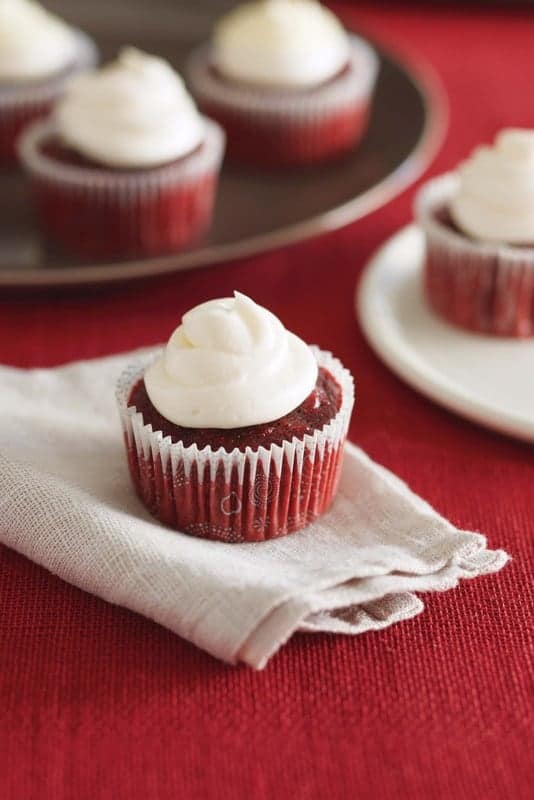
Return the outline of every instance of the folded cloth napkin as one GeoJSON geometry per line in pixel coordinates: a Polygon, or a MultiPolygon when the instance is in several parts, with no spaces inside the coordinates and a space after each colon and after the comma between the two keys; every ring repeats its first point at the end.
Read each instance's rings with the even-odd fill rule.
{"type": "Polygon", "coordinates": [[[358,447],[347,445],[339,493],[331,511],[303,532],[266,543],[232,545],[198,539],[167,529],[152,519],[131,488],[114,397],[115,382],[124,367],[138,356],[139,352],[49,369],[28,370],[0,367],[0,541],[79,587],[153,619],[221,659],[233,663],[242,661],[259,670],[295,630],[353,633],[379,629],[420,613],[424,604],[412,593],[450,589],[460,580],[499,570],[509,558],[504,552],[487,550],[483,535],[457,530],[392,474],[369,459],[358,447]]]}

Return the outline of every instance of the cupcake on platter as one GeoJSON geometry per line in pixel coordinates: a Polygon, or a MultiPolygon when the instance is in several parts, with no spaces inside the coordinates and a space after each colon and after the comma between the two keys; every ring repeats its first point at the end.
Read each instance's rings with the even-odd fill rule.
{"type": "Polygon", "coordinates": [[[66,83],[73,75],[94,65],[97,59],[97,52],[92,40],[79,30],[72,28],[31,0],[1,0],[0,5],[0,166],[11,165],[16,162],[15,141],[24,127],[31,121],[48,113],[55,100],[62,94],[66,83]]]}
{"type": "Polygon", "coordinates": [[[365,132],[379,62],[372,48],[360,38],[347,32],[333,13],[314,0],[254,0],[236,8],[221,19],[215,27],[211,42],[195,51],[190,58],[187,69],[190,85],[200,107],[225,128],[228,140],[228,154],[232,159],[259,166],[275,166],[307,164],[330,160],[352,149],[365,132]]]}
{"type": "Polygon", "coordinates": [[[190,535],[230,542],[261,541],[298,531],[328,509],[336,491],[354,395],[352,376],[331,354],[312,348],[286,329],[274,315],[237,291],[234,297],[208,301],[187,312],[162,352],[130,367],[120,378],[117,395],[130,471],[136,491],[151,513],[165,524],[190,535]]]}
{"type": "Polygon", "coordinates": [[[432,308],[450,322],[476,332],[515,337],[534,336],[534,130],[518,129],[505,129],[498,134],[494,145],[480,147],[454,172],[431,180],[420,191],[416,200],[416,217],[424,232],[426,241],[426,256],[424,274],[426,295],[432,308]]]}
{"type": "Polygon", "coordinates": [[[132,48],[124,48],[115,62],[72,80],[49,119],[35,123],[26,130],[19,142],[20,159],[31,180],[37,210],[43,232],[52,245],[64,252],[84,258],[105,258],[142,257],[178,251],[200,238],[209,225],[224,148],[224,133],[216,123],[199,114],[180,77],[166,61],[132,48]]]}

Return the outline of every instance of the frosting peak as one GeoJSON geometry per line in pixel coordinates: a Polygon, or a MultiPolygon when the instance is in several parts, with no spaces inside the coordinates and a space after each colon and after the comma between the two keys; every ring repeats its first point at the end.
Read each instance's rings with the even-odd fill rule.
{"type": "Polygon", "coordinates": [[[0,0],[0,81],[22,81],[43,79],[67,67],[76,58],[76,38],[74,30],[32,0],[0,0]]]}
{"type": "Polygon", "coordinates": [[[215,28],[213,57],[216,67],[229,79],[253,84],[291,89],[301,89],[315,86],[331,78],[349,62],[349,39],[343,27],[335,15],[315,0],[256,0],[239,6],[222,18],[215,28]]]}
{"type": "Polygon", "coordinates": [[[234,297],[212,300],[195,307],[183,316],[182,323],[173,333],[162,356],[145,374],[145,385],[151,402],[164,417],[177,425],[194,428],[234,428],[271,422],[287,414],[302,403],[315,387],[318,370],[317,363],[309,347],[300,339],[288,331],[273,314],[236,291],[234,297]]]}
{"type": "Polygon", "coordinates": [[[142,168],[156,166],[179,158],[194,150],[204,138],[204,124],[180,77],[166,61],[130,47],[122,49],[116,61],[99,70],[84,74],[70,82],[66,93],[55,109],[55,119],[59,133],[64,142],[87,157],[112,167],[142,168]]]}
{"type": "Polygon", "coordinates": [[[451,215],[460,229],[468,235],[483,241],[516,244],[534,244],[534,130],[520,129],[504,129],[497,135],[494,146],[484,146],[477,148],[458,170],[459,186],[450,206],[451,215]]]}

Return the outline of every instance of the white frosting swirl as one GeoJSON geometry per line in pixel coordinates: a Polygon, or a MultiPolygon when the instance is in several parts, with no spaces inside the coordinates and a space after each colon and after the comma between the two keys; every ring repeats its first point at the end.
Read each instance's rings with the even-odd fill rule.
{"type": "Polygon", "coordinates": [[[37,80],[45,78],[69,66],[76,59],[76,32],[58,18],[31,0],[0,0],[0,82],[13,82],[37,80]]]}
{"type": "Polygon", "coordinates": [[[99,70],[84,74],[71,81],[66,93],[57,106],[54,115],[59,134],[65,143],[87,157],[111,167],[146,168],[170,162],[191,152],[202,142],[205,134],[204,123],[180,77],[166,61],[132,48],[124,48],[116,61],[99,70]]]}
{"type": "Polygon", "coordinates": [[[151,402],[164,417],[177,425],[193,428],[207,427],[228,429],[274,421],[298,407],[314,389],[318,372],[317,362],[310,348],[299,338],[285,329],[280,321],[270,312],[236,291],[234,297],[212,300],[195,307],[183,316],[182,323],[173,333],[162,357],[145,374],[145,386],[151,402]]]}
{"type": "Polygon", "coordinates": [[[350,50],[348,35],[334,14],[314,0],[257,0],[238,7],[222,18],[215,28],[213,42],[213,62],[220,72],[229,79],[252,84],[290,89],[302,89],[318,85],[334,76],[348,63],[350,50]]]}
{"type": "Polygon", "coordinates": [[[515,244],[534,244],[534,130],[518,129],[505,129],[498,134],[493,147],[487,146],[477,148],[470,157],[458,168],[459,187],[450,204],[450,213],[457,226],[466,234],[481,241],[515,244]]]}

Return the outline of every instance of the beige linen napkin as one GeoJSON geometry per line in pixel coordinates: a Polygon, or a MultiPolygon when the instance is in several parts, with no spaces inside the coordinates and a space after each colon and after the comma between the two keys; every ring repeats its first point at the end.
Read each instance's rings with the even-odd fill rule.
{"type": "Polygon", "coordinates": [[[484,536],[455,529],[392,474],[370,460],[359,448],[348,444],[339,493],[331,511],[307,530],[272,542],[234,545],[199,540],[164,528],[149,516],[130,486],[114,397],[115,382],[124,367],[138,356],[139,352],[45,370],[20,370],[0,366],[0,541],[70,582],[113,603],[120,604],[153,619],[221,659],[260,668],[296,630],[354,633],[379,629],[420,613],[424,603],[412,593],[453,588],[460,579],[498,571],[509,558],[503,551],[487,551],[484,536]]]}

